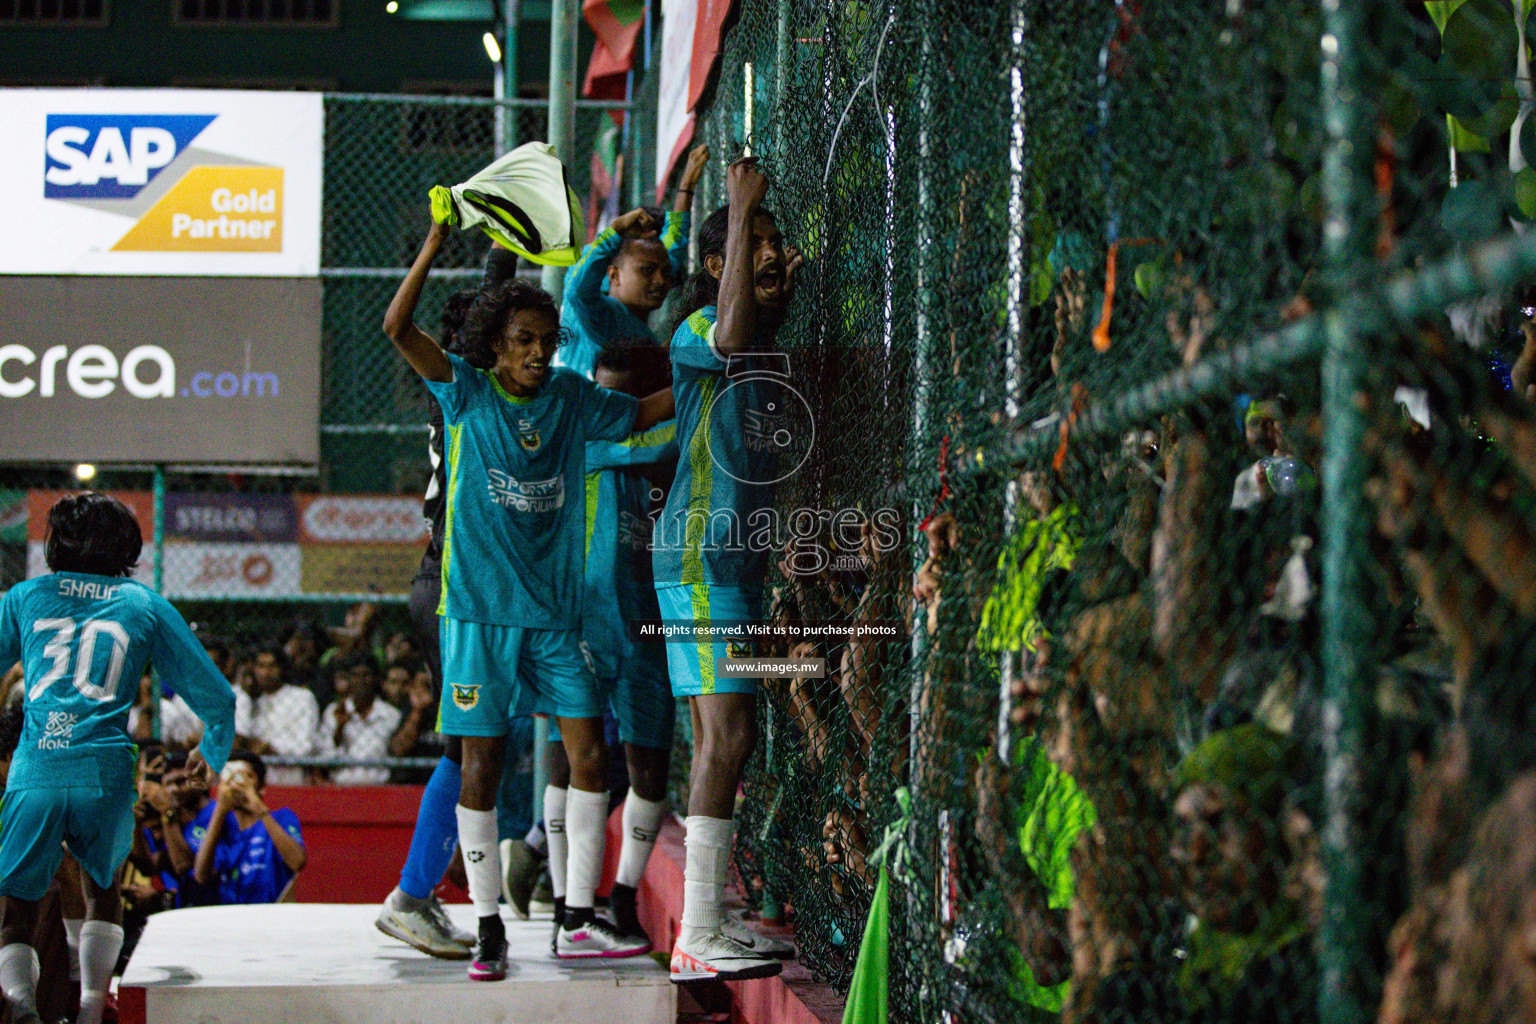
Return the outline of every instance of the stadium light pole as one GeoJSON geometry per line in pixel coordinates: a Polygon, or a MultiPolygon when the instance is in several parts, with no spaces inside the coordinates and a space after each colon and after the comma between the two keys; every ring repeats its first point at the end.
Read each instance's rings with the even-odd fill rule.
{"type": "MultiPolygon", "coordinates": [[[[574,157],[575,143],[574,134],[576,53],[578,0],[552,0],[551,14],[548,125],[548,141],[561,163],[569,170],[574,157]]],[[[565,268],[544,266],[541,277],[542,287],[554,297],[557,306],[562,302],[565,268]]]]}

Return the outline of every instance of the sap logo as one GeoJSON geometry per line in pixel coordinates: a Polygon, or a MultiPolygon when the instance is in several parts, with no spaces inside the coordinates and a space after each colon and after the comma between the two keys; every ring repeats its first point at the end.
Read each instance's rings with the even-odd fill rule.
{"type": "Polygon", "coordinates": [[[135,196],[218,116],[212,115],[171,114],[163,115],[129,115],[49,114],[46,120],[46,153],[44,197],[55,199],[127,199],[135,196]]]}

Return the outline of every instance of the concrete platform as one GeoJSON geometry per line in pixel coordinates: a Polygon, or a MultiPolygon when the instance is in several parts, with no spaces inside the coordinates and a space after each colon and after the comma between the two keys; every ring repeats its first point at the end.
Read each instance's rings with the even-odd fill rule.
{"type": "MultiPolygon", "coordinates": [[[[152,917],[120,983],[119,1002],[122,1024],[490,1024],[515,1021],[542,1024],[675,1024],[677,996],[664,968],[649,956],[619,960],[559,961],[549,955],[550,922],[507,920],[510,960],[507,980],[492,983],[467,981],[466,961],[433,960],[375,930],[376,905],[291,904],[198,908],[163,913],[152,917]]],[[[465,905],[447,907],[456,924],[473,931],[473,909],[465,905]]]]}

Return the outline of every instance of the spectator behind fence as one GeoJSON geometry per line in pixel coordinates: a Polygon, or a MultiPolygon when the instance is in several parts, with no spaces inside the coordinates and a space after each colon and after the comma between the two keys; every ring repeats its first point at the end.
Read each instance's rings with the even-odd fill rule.
{"type": "MultiPolygon", "coordinates": [[[[361,649],[338,657],[331,663],[337,676],[337,689],[347,692],[325,709],[315,734],[314,751],[319,756],[378,760],[390,755],[390,742],[401,723],[401,712],[387,701],[379,698],[381,678],[378,665],[370,651],[361,649]]],[[[347,766],[329,770],[330,780],[341,785],[374,784],[388,782],[389,770],[384,767],[347,766]]]]}
{"type": "Polygon", "coordinates": [[[1318,979],[1313,939],[1322,915],[1322,875],[1317,839],[1297,780],[1310,774],[1297,756],[1298,748],[1262,726],[1250,723],[1211,735],[1178,766],[1171,857],[1178,866],[1178,888],[1189,917],[1171,925],[1175,935],[1149,945],[1153,962],[1124,962],[1099,989],[1093,1019],[1108,1022],[1155,1020],[1196,1020],[1213,1024],[1299,1024],[1318,1020],[1318,979]]]}
{"type": "Polygon", "coordinates": [[[301,617],[296,619],[282,632],[282,644],[289,663],[288,681],[309,690],[316,695],[318,705],[322,707],[334,698],[331,688],[330,672],[321,668],[321,660],[328,647],[325,628],[313,619],[301,617]]]}
{"type": "Polygon", "coordinates": [[[165,888],[175,894],[175,907],[212,905],[217,902],[217,888],[198,884],[194,875],[195,852],[206,833],[214,808],[205,776],[188,773],[185,754],[173,753],[166,756],[162,786],[168,799],[154,800],[154,790],[146,786],[146,796],[155,806],[160,818],[158,835],[146,828],[146,837],[152,850],[164,850],[166,863],[160,877],[165,888]]]}
{"type": "MultiPolygon", "coordinates": [[[[252,689],[248,698],[237,690],[236,732],[246,739],[245,747],[258,755],[303,756],[311,755],[315,732],[319,718],[319,706],[315,696],[308,689],[290,683],[289,664],[284,648],[273,644],[258,649],[252,667],[252,689]]],[[[300,767],[274,766],[267,774],[274,785],[295,785],[304,783],[304,772],[300,767]]]]}
{"type": "Polygon", "coordinates": [[[262,799],[268,772],[260,756],[247,752],[235,752],[222,773],[217,799],[205,835],[197,838],[194,877],[200,885],[217,886],[220,904],[272,903],[282,901],[299,871],[304,867],[307,858],[298,817],[285,807],[270,811],[262,799]]]}
{"type": "MultiPolygon", "coordinates": [[[[389,755],[397,757],[438,758],[443,752],[442,738],[434,732],[438,700],[425,665],[419,658],[410,657],[389,664],[381,693],[383,698],[401,713],[401,721],[389,743],[389,755]]],[[[430,770],[421,768],[393,770],[389,781],[404,784],[424,784],[430,776],[430,770]]]]}
{"type": "Polygon", "coordinates": [[[422,654],[415,638],[405,631],[396,631],[388,638],[383,647],[383,662],[388,665],[419,660],[422,654]]]}
{"type": "MultiPolygon", "coordinates": [[[[159,739],[171,750],[186,751],[197,745],[202,735],[202,724],[185,700],[167,689],[159,702],[159,739]]],[[[147,669],[140,679],[138,698],[129,713],[129,734],[139,744],[153,737],[154,722],[147,712],[154,700],[155,685],[152,671],[147,669]]]]}

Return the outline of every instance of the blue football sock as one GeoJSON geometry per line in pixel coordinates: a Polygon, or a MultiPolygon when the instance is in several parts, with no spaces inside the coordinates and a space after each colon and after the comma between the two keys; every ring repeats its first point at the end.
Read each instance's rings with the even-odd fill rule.
{"type": "Polygon", "coordinates": [[[456,806],[459,800],[461,784],[461,766],[445,757],[439,762],[424,790],[408,856],[402,871],[400,887],[407,895],[420,899],[428,897],[441,879],[451,861],[457,841],[456,806]]]}

